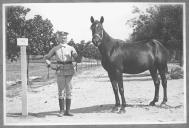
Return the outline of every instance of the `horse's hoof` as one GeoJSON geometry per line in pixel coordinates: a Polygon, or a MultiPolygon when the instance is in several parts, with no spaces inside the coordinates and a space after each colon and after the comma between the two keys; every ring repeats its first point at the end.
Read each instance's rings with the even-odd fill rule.
{"type": "Polygon", "coordinates": [[[57,115],[59,117],[63,117],[64,113],[62,113],[62,112],[57,115]]]}
{"type": "Polygon", "coordinates": [[[122,114],[127,112],[126,111],[125,108],[121,108],[118,113],[118,114],[122,114]]]}
{"type": "Polygon", "coordinates": [[[118,111],[120,109],[117,107],[113,107],[111,111],[112,112],[114,113],[118,111]]]}
{"type": "Polygon", "coordinates": [[[166,105],[166,101],[162,101],[161,104],[162,105],[166,105]]]}
{"type": "Polygon", "coordinates": [[[159,105],[162,107],[167,107],[168,105],[167,106],[166,102],[163,102],[159,105]]]}
{"type": "Polygon", "coordinates": [[[154,101],[150,102],[149,106],[150,105],[151,106],[155,106],[155,102],[154,101]]]}

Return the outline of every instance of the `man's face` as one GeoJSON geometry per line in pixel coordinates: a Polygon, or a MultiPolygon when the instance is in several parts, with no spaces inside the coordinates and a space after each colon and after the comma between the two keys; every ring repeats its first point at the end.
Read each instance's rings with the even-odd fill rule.
{"type": "Polygon", "coordinates": [[[67,41],[67,37],[62,35],[57,35],[57,39],[59,43],[66,43],[67,41]]]}

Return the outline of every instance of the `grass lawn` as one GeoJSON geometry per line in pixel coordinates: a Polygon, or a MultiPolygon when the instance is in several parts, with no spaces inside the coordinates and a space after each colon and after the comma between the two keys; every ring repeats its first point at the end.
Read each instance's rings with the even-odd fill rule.
{"type": "MultiPolygon", "coordinates": [[[[33,61],[31,62],[30,60],[29,67],[29,78],[32,79],[34,78],[32,77],[39,77],[43,79],[48,80],[47,77],[48,79],[48,71],[49,73],[49,78],[51,79],[55,78],[55,71],[51,69],[48,70],[48,69],[45,63],[41,61],[35,62],[37,61],[33,61]]],[[[21,66],[20,61],[15,62],[11,62],[7,61],[6,66],[6,81],[12,81],[10,82],[15,81],[20,81],[21,79],[21,66]]],[[[77,66],[77,73],[78,73],[83,70],[85,70],[92,67],[97,66],[97,63],[93,61],[93,62],[89,63],[91,62],[86,62],[78,63],[77,66]]],[[[99,63],[98,65],[100,65],[99,63]]]]}

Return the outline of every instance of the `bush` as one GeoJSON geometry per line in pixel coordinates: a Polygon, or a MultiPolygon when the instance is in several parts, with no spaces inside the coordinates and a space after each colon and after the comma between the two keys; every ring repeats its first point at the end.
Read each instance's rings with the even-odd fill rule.
{"type": "Polygon", "coordinates": [[[170,72],[170,78],[173,79],[179,79],[183,78],[183,71],[181,67],[174,67],[176,68],[172,68],[170,72]]]}

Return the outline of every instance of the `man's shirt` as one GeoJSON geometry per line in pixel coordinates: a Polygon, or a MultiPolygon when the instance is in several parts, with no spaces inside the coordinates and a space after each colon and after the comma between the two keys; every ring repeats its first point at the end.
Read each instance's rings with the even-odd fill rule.
{"type": "Polygon", "coordinates": [[[45,59],[49,59],[48,60],[54,55],[56,56],[56,60],[62,62],[73,61],[73,57],[72,59],[73,56],[74,58],[77,57],[77,53],[75,49],[73,49],[75,48],[66,44],[59,44],[59,45],[51,49],[49,53],[45,56],[45,59]]]}

